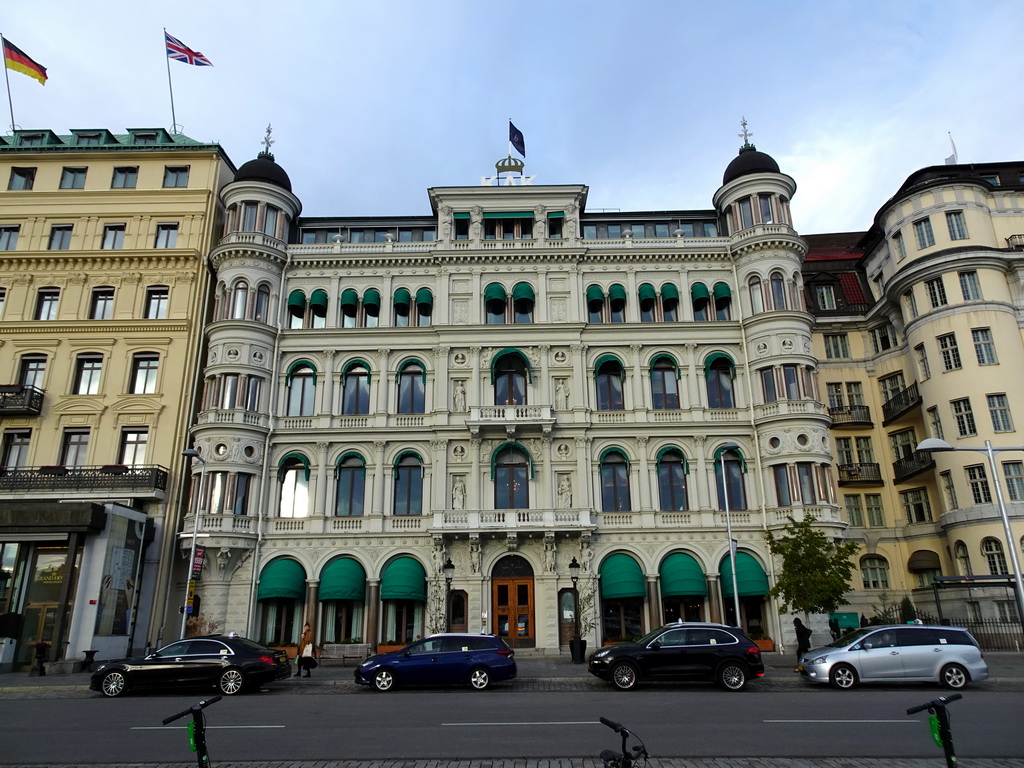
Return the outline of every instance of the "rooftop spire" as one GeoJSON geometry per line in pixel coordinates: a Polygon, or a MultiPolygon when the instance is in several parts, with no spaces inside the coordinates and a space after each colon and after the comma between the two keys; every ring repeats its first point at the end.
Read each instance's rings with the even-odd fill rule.
{"type": "Polygon", "coordinates": [[[738,136],[744,140],[744,143],[740,149],[741,152],[747,149],[757,149],[750,141],[750,137],[754,134],[748,130],[748,124],[744,115],[741,119],[740,126],[741,124],[742,132],[738,136]]]}
{"type": "Polygon", "coordinates": [[[258,157],[265,157],[273,160],[274,156],[270,151],[271,145],[276,142],[271,138],[272,130],[271,124],[268,124],[265,136],[261,143],[264,145],[264,149],[259,153],[258,157]]]}

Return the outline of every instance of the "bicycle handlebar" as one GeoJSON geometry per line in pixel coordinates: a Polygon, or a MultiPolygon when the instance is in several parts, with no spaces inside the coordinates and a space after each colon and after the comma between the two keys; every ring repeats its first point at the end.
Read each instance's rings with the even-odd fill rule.
{"type": "Polygon", "coordinates": [[[621,724],[611,720],[602,716],[599,719],[600,723],[612,729],[615,733],[620,733],[625,729],[621,724]]]}
{"type": "Polygon", "coordinates": [[[962,699],[962,694],[956,693],[933,700],[924,704],[907,709],[907,715],[914,714],[922,711],[934,709],[938,707],[943,707],[947,704],[962,699]]]}
{"type": "Polygon", "coordinates": [[[219,695],[207,700],[203,700],[181,712],[169,717],[163,719],[162,723],[166,725],[175,720],[190,714],[197,713],[203,709],[221,700],[222,697],[219,695]]]}

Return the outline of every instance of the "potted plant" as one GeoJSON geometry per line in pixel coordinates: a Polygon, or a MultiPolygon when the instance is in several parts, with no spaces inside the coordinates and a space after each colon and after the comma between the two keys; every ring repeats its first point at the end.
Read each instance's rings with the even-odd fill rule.
{"type": "Polygon", "coordinates": [[[775,648],[774,640],[763,633],[752,633],[748,636],[757,646],[762,652],[774,652],[775,648]]]}

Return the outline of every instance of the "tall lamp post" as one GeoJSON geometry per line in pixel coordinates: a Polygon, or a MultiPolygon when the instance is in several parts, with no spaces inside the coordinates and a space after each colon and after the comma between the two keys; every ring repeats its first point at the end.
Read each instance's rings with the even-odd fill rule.
{"type": "Polygon", "coordinates": [[[580,612],[578,582],[580,574],[581,566],[574,556],[568,566],[569,573],[573,588],[573,596],[574,602],[573,609],[574,631],[570,647],[572,660],[573,663],[581,663],[583,654],[581,650],[580,624],[579,617],[580,612]]]}
{"type": "Polygon", "coordinates": [[[442,567],[442,571],[445,582],[445,631],[450,632],[451,605],[450,598],[452,581],[456,567],[448,557],[442,567]]]}
{"type": "Polygon", "coordinates": [[[995,487],[997,500],[1007,546],[1009,550],[1015,584],[1015,593],[1019,620],[1024,630],[1024,586],[1019,558],[1005,503],[995,458],[996,453],[1011,451],[1024,452],[1024,446],[994,447],[989,440],[985,440],[985,447],[953,446],[945,441],[937,438],[926,438],[917,447],[918,451],[929,453],[960,451],[983,453],[987,455],[990,469],[995,487]]]}
{"type": "Polygon", "coordinates": [[[207,462],[195,448],[189,448],[182,451],[182,456],[201,461],[201,474],[198,499],[194,516],[194,524],[191,539],[190,554],[188,564],[188,577],[186,597],[186,601],[182,614],[180,637],[184,638],[186,635],[188,619],[191,615],[190,610],[193,604],[190,598],[194,596],[195,586],[195,564],[200,518],[204,501],[207,462]]]}
{"type": "Polygon", "coordinates": [[[738,449],[738,445],[730,442],[722,445],[719,449],[720,475],[721,479],[727,527],[731,566],[731,576],[735,618],[735,626],[741,627],[740,607],[737,584],[736,567],[736,559],[737,551],[736,542],[733,538],[731,523],[731,515],[728,484],[728,478],[726,474],[725,455],[727,451],[738,449]]]}

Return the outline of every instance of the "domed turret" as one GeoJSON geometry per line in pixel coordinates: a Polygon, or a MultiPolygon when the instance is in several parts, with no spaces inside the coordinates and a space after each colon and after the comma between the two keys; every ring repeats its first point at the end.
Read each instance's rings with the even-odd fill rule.
{"type": "Polygon", "coordinates": [[[256,158],[245,163],[239,168],[234,177],[234,181],[253,181],[269,183],[282,188],[289,192],[293,189],[288,175],[281,166],[276,163],[273,155],[268,151],[262,151],[256,158]]]}
{"type": "Polygon", "coordinates": [[[737,157],[733,159],[726,169],[723,176],[723,186],[731,181],[742,176],[757,173],[767,172],[772,173],[780,173],[780,169],[776,161],[768,154],[758,151],[753,144],[745,143],[740,149],[737,157]]]}

